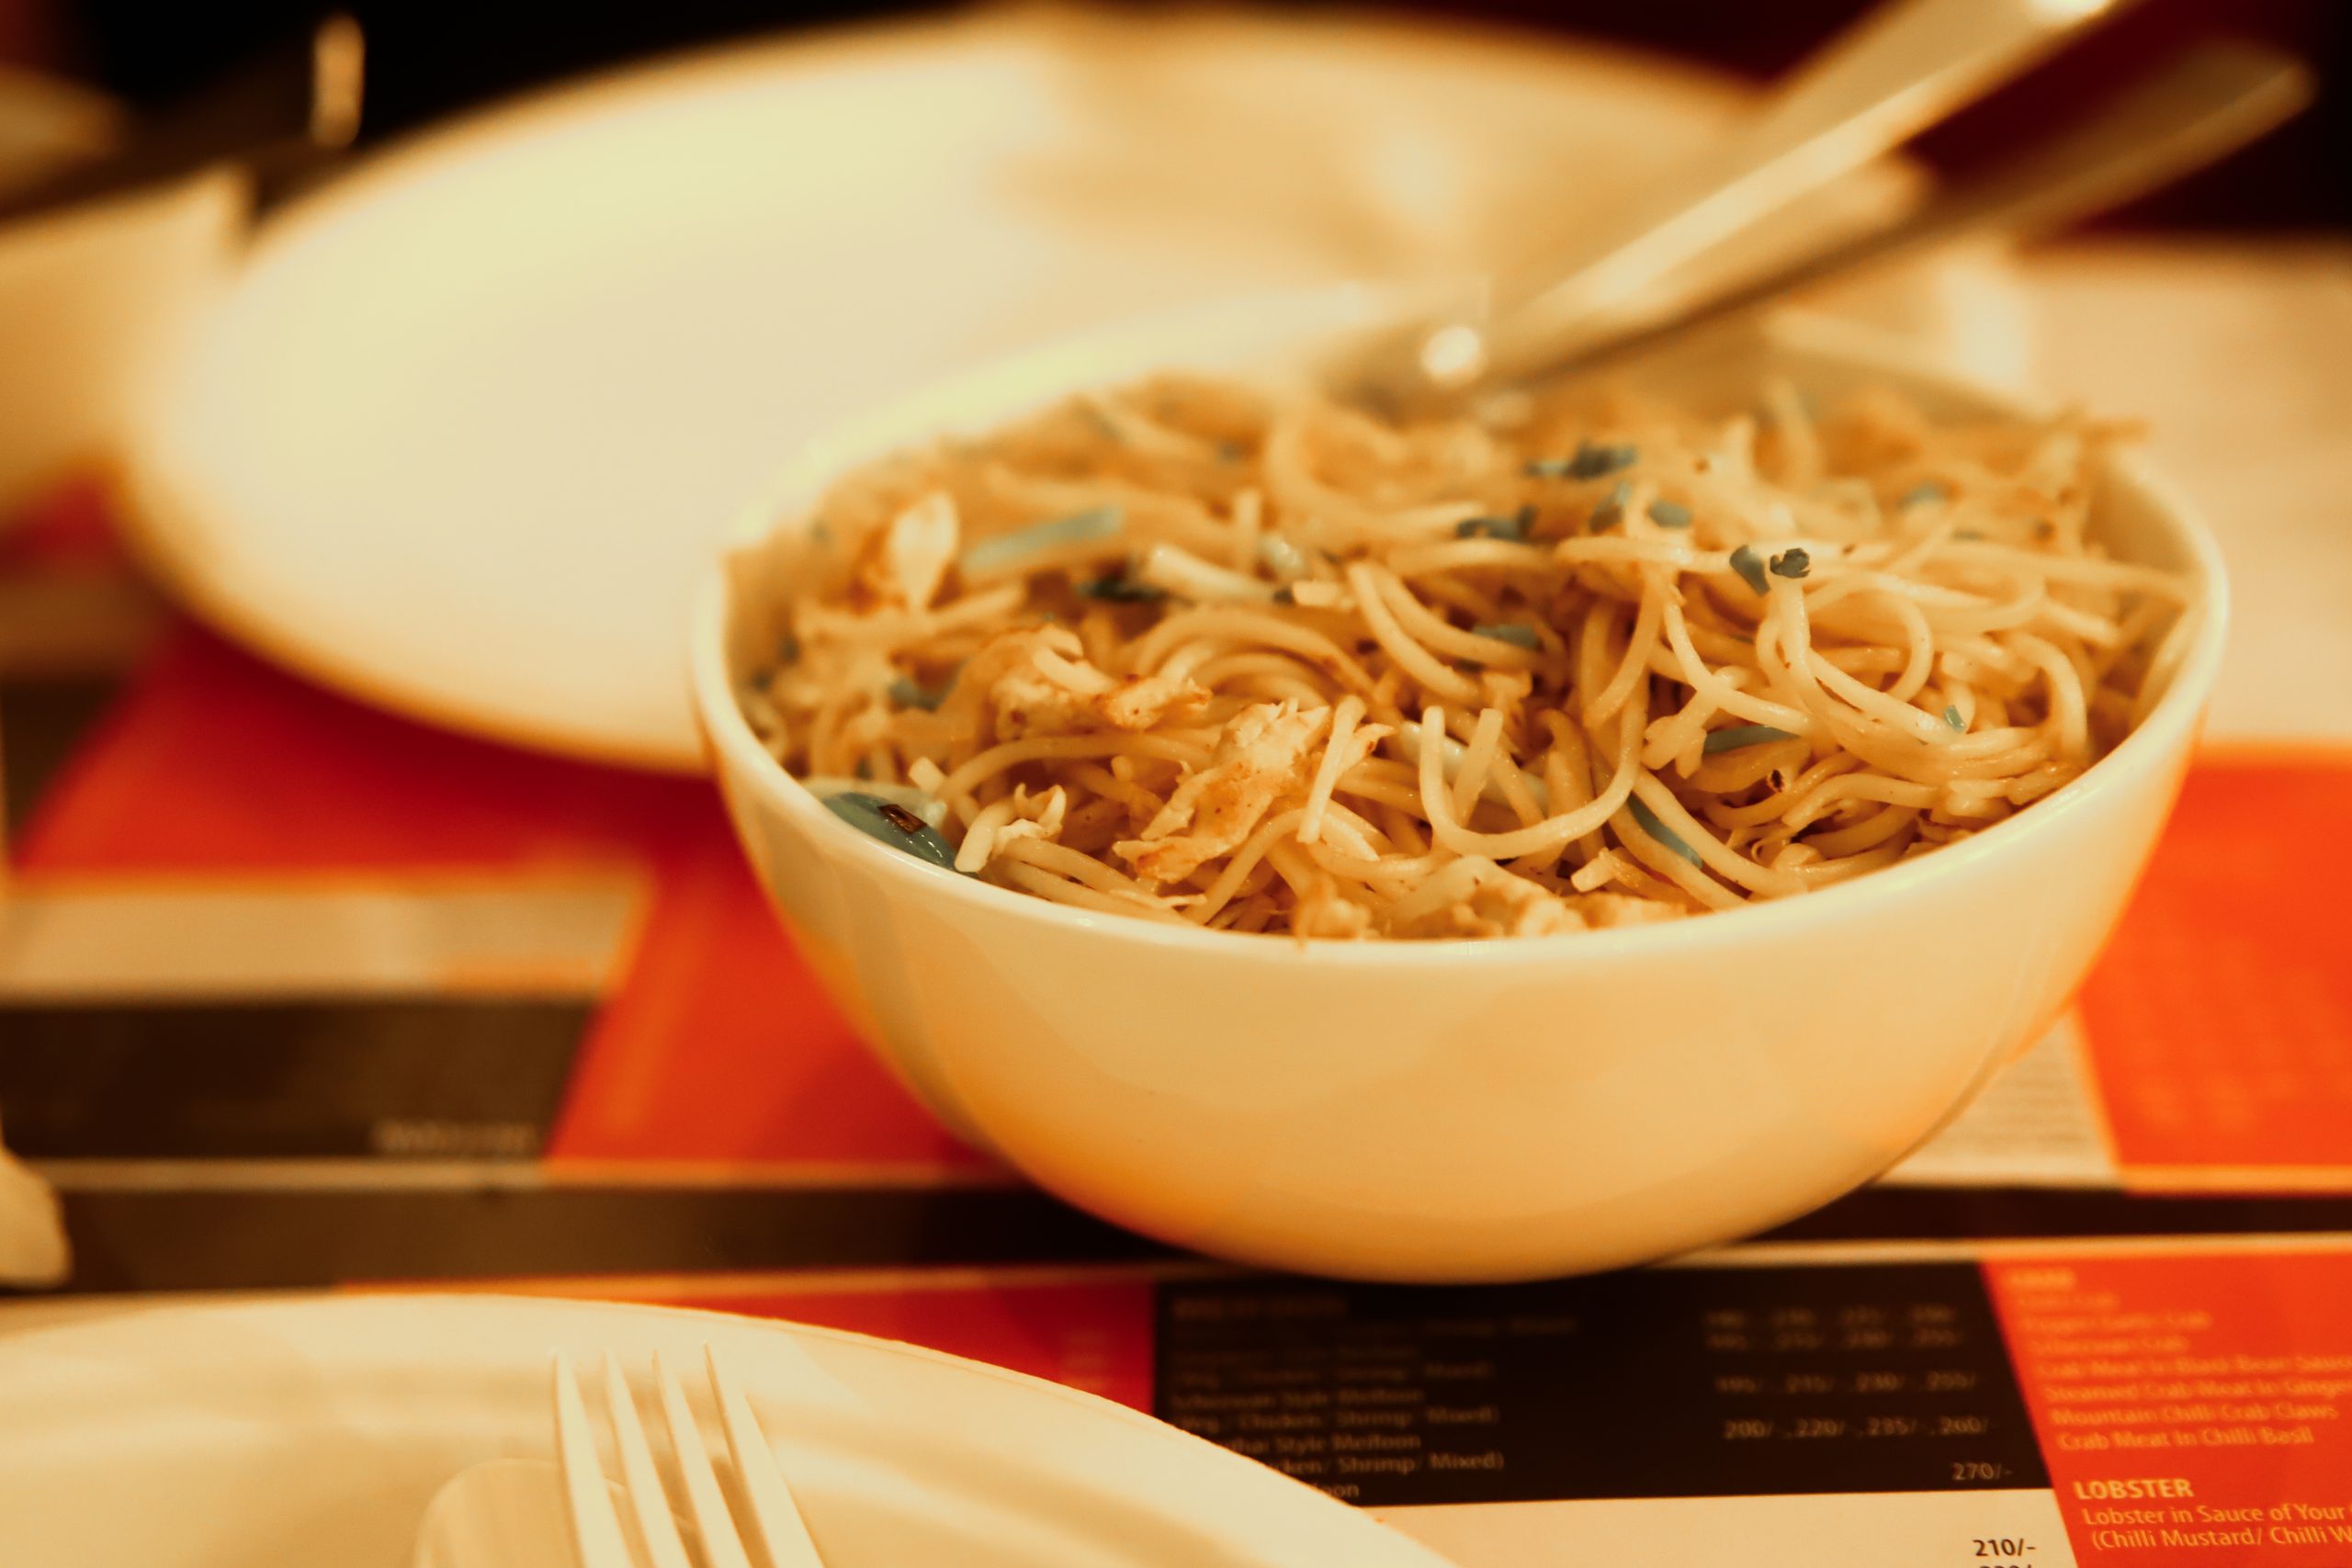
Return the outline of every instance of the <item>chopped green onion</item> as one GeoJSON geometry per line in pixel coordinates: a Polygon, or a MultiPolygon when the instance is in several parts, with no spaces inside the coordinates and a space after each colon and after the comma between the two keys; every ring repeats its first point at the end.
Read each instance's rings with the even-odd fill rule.
{"type": "Polygon", "coordinates": [[[1646,512],[1653,522],[1663,527],[1680,529],[1689,527],[1692,521],[1692,514],[1689,507],[1680,503],[1665,500],[1657,500],[1649,503],[1646,512]]]}
{"type": "Polygon", "coordinates": [[[1238,462],[1246,455],[1246,449],[1241,443],[1229,439],[1221,439],[1216,443],[1214,450],[1218,462],[1229,464],[1238,462]]]}
{"type": "Polygon", "coordinates": [[[1623,509],[1632,493],[1630,481],[1619,480],[1589,517],[1589,525],[1593,532],[1604,531],[1618,526],[1623,520],[1623,509]]]}
{"type": "Polygon", "coordinates": [[[914,810],[895,801],[861,792],[844,792],[823,796],[823,803],[835,816],[874,839],[940,867],[954,870],[955,852],[945,840],[914,810]]]}
{"type": "Polygon", "coordinates": [[[935,711],[946,695],[953,680],[935,688],[923,686],[901,675],[892,681],[885,692],[888,700],[900,707],[935,711]]]}
{"type": "Polygon", "coordinates": [[[1758,597],[1769,595],[1769,584],[1763,561],[1751,546],[1743,544],[1731,553],[1728,563],[1758,597]]]}
{"type": "Polygon", "coordinates": [[[1982,541],[1986,536],[1981,530],[1971,528],[1963,528],[1955,531],[1952,536],[1955,541],[1969,542],[1982,541]]]}
{"type": "Polygon", "coordinates": [[[1485,537],[1523,542],[1537,513],[1532,505],[1521,505],[1513,516],[1486,515],[1468,518],[1456,525],[1455,536],[1460,539],[1485,537]]]}
{"type": "Polygon", "coordinates": [[[1698,852],[1666,826],[1638,795],[1628,796],[1628,804],[1635,820],[1645,833],[1669,851],[1684,858],[1696,867],[1704,864],[1698,852]]]}
{"type": "Polygon", "coordinates": [[[1531,651],[1539,650],[1541,646],[1540,637],[1532,626],[1518,623],[1485,624],[1474,626],[1472,629],[1476,635],[1510,643],[1531,651]]]}
{"type": "Polygon", "coordinates": [[[1582,441],[1571,460],[1571,472],[1577,478],[1598,478],[1634,466],[1638,460],[1638,448],[1631,444],[1606,445],[1582,441]]]}
{"type": "Polygon", "coordinates": [[[1801,547],[1795,547],[1772,557],[1769,569],[1773,575],[1792,580],[1803,580],[1808,575],[1810,567],[1809,552],[1801,547]]]}
{"type": "Polygon", "coordinates": [[[778,661],[780,665],[787,666],[797,663],[803,652],[798,637],[789,630],[783,635],[778,650],[778,661]]]}
{"type": "Polygon", "coordinates": [[[1942,715],[1944,721],[1952,730],[1964,732],[1967,727],[1964,719],[1955,705],[1948,705],[1942,715]]]}
{"type": "Polygon", "coordinates": [[[1748,725],[1724,728],[1707,733],[1702,753],[1710,756],[1754,745],[1799,739],[1790,732],[1768,725],[1748,725]]]}
{"type": "Polygon", "coordinates": [[[1570,457],[1534,459],[1526,465],[1526,472],[1536,477],[1588,479],[1600,478],[1633,466],[1639,458],[1638,447],[1631,444],[1601,444],[1583,439],[1570,457]]]}
{"type": "Polygon", "coordinates": [[[1918,482],[1898,497],[1898,506],[1908,507],[1949,499],[1949,490],[1940,481],[1930,479],[1918,482]]]}
{"type": "Polygon", "coordinates": [[[1101,578],[1076,585],[1075,591],[1081,596],[1103,602],[1119,603],[1151,603],[1167,598],[1166,591],[1154,585],[1137,581],[1123,570],[1107,574],[1101,578]]]}
{"type": "Polygon", "coordinates": [[[1026,558],[1067,546],[1081,544],[1117,536],[1123,525],[1124,512],[1119,505],[1106,504],[1031,525],[973,544],[959,556],[958,566],[966,575],[983,574],[1018,565],[1026,558]]]}

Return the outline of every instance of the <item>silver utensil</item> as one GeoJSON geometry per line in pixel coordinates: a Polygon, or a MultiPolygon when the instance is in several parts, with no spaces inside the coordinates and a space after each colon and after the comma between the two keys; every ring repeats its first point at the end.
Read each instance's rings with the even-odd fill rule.
{"type": "Polygon", "coordinates": [[[2075,34],[2116,11],[2125,0],[1892,0],[1820,51],[1721,149],[1599,224],[1589,223],[1536,249],[1525,264],[1506,270],[1485,299],[1370,345],[1351,378],[1395,403],[1459,394],[1477,384],[1518,378],[1563,356],[1598,320],[1621,308],[1674,268],[1749,229],[1761,218],[1833,182],[2019,74],[2075,34]]]}
{"type": "MultiPolygon", "coordinates": [[[[618,1362],[608,1354],[605,1366],[605,1405],[620,1462],[621,1483],[637,1539],[653,1568],[750,1568],[752,1541],[768,1568],[823,1568],[772,1449],[740,1388],[707,1347],[707,1375],[726,1438],[736,1490],[745,1518],[740,1522],[730,1510],[682,1388],[657,1356],[654,1376],[676,1469],[699,1546],[699,1555],[689,1556],[618,1362]]],[[[635,1568],[636,1562],[597,1458],[595,1439],[571,1362],[559,1351],[552,1375],[559,1467],[562,1473],[567,1516],[580,1568],[635,1568]]]]}
{"type": "Polygon", "coordinates": [[[603,1378],[607,1421],[619,1470],[618,1480],[607,1478],[599,1461],[597,1434],[570,1358],[555,1353],[550,1380],[557,1460],[503,1459],[474,1465],[444,1484],[429,1505],[413,1551],[413,1568],[823,1568],[788,1486],[741,1389],[707,1347],[706,1375],[725,1438],[740,1517],[730,1505],[683,1387],[657,1355],[652,1371],[684,1513],[678,1514],[639,1416],[635,1397],[616,1357],[606,1354],[603,1378]]]}
{"type": "Polygon", "coordinates": [[[1887,228],[1807,255],[1744,283],[1593,328],[1544,366],[1543,374],[1556,375],[1637,351],[1662,340],[1762,308],[1803,290],[1914,258],[1969,238],[1988,234],[2025,237],[2062,230],[2165,186],[2257,139],[2309,105],[2314,90],[2311,73],[2300,62],[2270,49],[2234,42],[2203,46],[2188,52],[2050,141],[2010,161],[1941,191],[1922,208],[1887,228]]]}

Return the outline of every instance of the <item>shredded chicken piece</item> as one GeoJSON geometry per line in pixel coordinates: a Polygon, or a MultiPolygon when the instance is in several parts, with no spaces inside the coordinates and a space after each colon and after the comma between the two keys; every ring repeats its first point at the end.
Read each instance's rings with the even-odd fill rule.
{"type": "Polygon", "coordinates": [[[890,606],[875,605],[851,610],[812,599],[795,604],[789,628],[796,657],[777,670],[769,683],[767,695],[785,712],[839,705],[851,694],[871,694],[879,698],[898,674],[890,656],[892,632],[889,623],[898,617],[890,606]]]}
{"type": "Polygon", "coordinates": [[[1068,813],[1067,791],[1058,784],[1039,794],[1033,794],[1023,785],[1016,784],[1010,798],[1013,818],[997,830],[997,844],[1022,838],[1035,838],[1049,841],[1057,841],[1068,813]]]}
{"type": "Polygon", "coordinates": [[[1396,728],[1385,724],[1361,722],[1345,737],[1340,747],[1334,771],[1340,777],[1368,760],[1385,740],[1399,733],[1396,728]]]}
{"type": "Polygon", "coordinates": [[[942,712],[955,721],[978,725],[984,717],[989,732],[1000,741],[1110,729],[1139,731],[1199,714],[1211,694],[1185,677],[1113,677],[1088,662],[1077,636],[1064,626],[1019,628],[995,637],[965,665],[942,712]]]}
{"type": "Polygon", "coordinates": [[[1095,709],[1113,728],[1133,731],[1148,730],[1166,721],[1193,718],[1207,705],[1212,694],[1185,676],[1155,675],[1121,677],[1113,687],[1095,700],[1095,709]]]}
{"type": "Polygon", "coordinates": [[[1135,865],[1138,877],[1165,884],[1183,881],[1203,864],[1240,846],[1276,802],[1306,784],[1310,747],[1330,717],[1329,708],[1301,713],[1295,703],[1256,705],[1242,710],[1229,721],[1209,767],[1182,779],[1166,805],[1136,839],[1119,842],[1114,851],[1135,865]]]}
{"type": "Polygon", "coordinates": [[[1574,908],[1586,923],[1595,930],[1659,922],[1685,918],[1687,912],[1683,908],[1664,901],[1619,894],[1599,893],[1574,899],[1574,908]]]}
{"type": "Polygon", "coordinates": [[[1022,839],[1036,839],[1050,842],[1058,841],[1068,813],[1068,792],[1059,784],[1035,795],[1024,785],[1016,784],[1011,795],[984,807],[967,829],[956,859],[956,869],[974,873],[983,868],[1011,842],[1022,839]]]}
{"type": "Polygon", "coordinates": [[[1310,885],[1299,897],[1291,914],[1292,931],[1300,939],[1353,940],[1370,934],[1374,913],[1368,908],[1341,895],[1336,879],[1326,875],[1310,885]]]}
{"type": "Polygon", "coordinates": [[[904,510],[867,542],[857,569],[855,585],[878,604],[926,609],[934,599],[961,541],[957,512],[951,495],[943,491],[932,492],[904,510]]]}
{"type": "Polygon", "coordinates": [[[1012,628],[992,637],[967,660],[936,713],[953,728],[967,730],[984,738],[1006,739],[995,728],[996,693],[999,683],[1019,668],[1031,667],[1036,651],[1048,650],[1074,653],[1080,650],[1076,634],[1057,626],[1029,626],[1012,628]]]}
{"type": "Polygon", "coordinates": [[[1449,927],[1464,936],[1540,936],[1583,931],[1588,922],[1567,903],[1531,880],[1506,873],[1484,877],[1468,897],[1445,910],[1449,927]]]}

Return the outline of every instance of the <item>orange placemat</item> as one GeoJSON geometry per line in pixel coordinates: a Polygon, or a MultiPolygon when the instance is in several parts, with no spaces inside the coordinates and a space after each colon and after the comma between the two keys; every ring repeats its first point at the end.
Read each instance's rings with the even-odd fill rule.
{"type": "Polygon", "coordinates": [[[2352,878],[2352,753],[2314,749],[2226,752],[2203,758],[2190,774],[2174,818],[2132,905],[2081,997],[2086,1035],[2114,1150],[2129,1180],[2154,1187],[2233,1189],[2352,1188],[2352,953],[2340,891],[2352,878]]]}
{"type": "MultiPolygon", "coordinates": [[[[528,1271],[591,1274],[988,1257],[1094,1256],[1140,1245],[1076,1223],[938,1128],[848,1032],[763,906],[707,784],[567,762],[433,729],[357,705],[280,671],[151,605],[119,638],[74,644],[64,660],[0,660],[0,708],[14,834],[6,919],[38,963],[0,977],[0,1089],[12,1143],[60,1182],[72,1223],[111,1242],[85,1251],[90,1286],[280,1283],[528,1271]],[[240,1236],[244,1250],[174,1248],[189,1226],[240,1236]]],[[[2352,1002],[2333,963],[2324,891],[2343,879],[2352,757],[2328,751],[2231,751],[2202,759],[2134,908],[2086,994],[2075,1032],[2043,1049],[2034,1116],[2076,1126],[2094,1156],[2063,1177],[1990,1141],[1959,1186],[1938,1175],[1867,1191],[1792,1228],[1804,1235],[2076,1234],[2165,1228],[2323,1227],[2334,1211],[2132,1205],[2126,1194],[2352,1193],[2352,1002]]],[[[0,549],[0,594],[132,592],[94,491],[73,493],[0,549]]],[[[2034,1152],[2024,1115],[1995,1132],[2034,1152]]]]}

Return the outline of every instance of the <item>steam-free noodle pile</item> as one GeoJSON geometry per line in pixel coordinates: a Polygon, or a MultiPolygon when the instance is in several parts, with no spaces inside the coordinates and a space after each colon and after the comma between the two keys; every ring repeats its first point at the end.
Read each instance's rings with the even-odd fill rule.
{"type": "Polygon", "coordinates": [[[1960,840],[2072,780],[2135,725],[2184,638],[2180,577],[2109,558],[2086,536],[2095,463],[2118,433],[2083,419],[1938,424],[1890,392],[1816,413],[1790,388],[1768,387],[1752,410],[1718,419],[1589,388],[1405,428],[1330,403],[1204,379],[1172,378],[1073,400],[999,433],[888,460],[838,483],[797,546],[775,665],[744,694],[747,716],[785,764],[867,831],[1005,886],[1091,909],[1302,938],[1524,936],[1628,924],[1804,893],[1960,840]]]}

